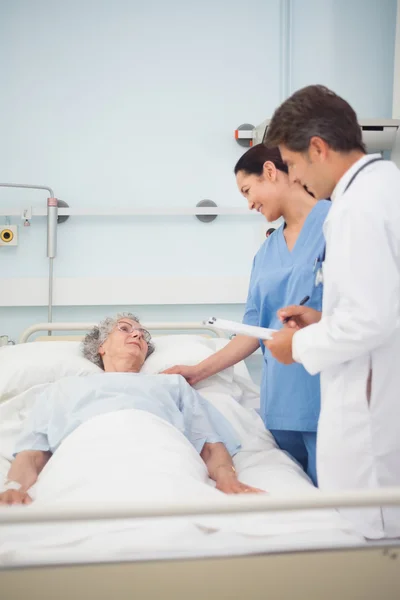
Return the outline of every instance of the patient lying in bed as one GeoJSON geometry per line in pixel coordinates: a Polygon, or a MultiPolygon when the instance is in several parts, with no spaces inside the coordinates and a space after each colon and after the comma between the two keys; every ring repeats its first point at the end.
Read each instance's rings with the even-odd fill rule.
{"type": "MultiPolygon", "coordinates": [[[[132,431],[131,444],[139,443],[139,432],[134,433],[134,424],[143,418],[143,412],[151,415],[144,425],[151,434],[167,424],[175,430],[174,436],[178,435],[175,455],[181,452],[183,438],[190,442],[192,447],[203,460],[207,468],[208,476],[216,482],[216,488],[224,493],[261,492],[238,481],[231,457],[240,449],[234,429],[217,409],[200,396],[182,377],[173,375],[144,375],[139,372],[145,360],[154,350],[149,333],[141,327],[136,317],[128,314],[116,319],[107,318],[88,334],[83,343],[83,354],[101,367],[105,373],[81,377],[68,377],[31,393],[37,395],[32,412],[27,420],[24,431],[17,444],[9,473],[5,492],[0,494],[0,504],[29,504],[32,500],[29,491],[54,453],[67,447],[64,441],[77,435],[78,427],[82,438],[88,430],[85,426],[97,419],[96,423],[109,428],[118,427],[117,438],[119,430],[132,431]]],[[[84,454],[80,466],[83,476],[88,480],[96,475],[92,470],[84,471],[84,454]]],[[[170,463],[183,470],[184,456],[176,456],[170,463]]],[[[149,442],[157,449],[158,434],[149,442]]],[[[126,484],[120,481],[121,489],[126,484]]]]}

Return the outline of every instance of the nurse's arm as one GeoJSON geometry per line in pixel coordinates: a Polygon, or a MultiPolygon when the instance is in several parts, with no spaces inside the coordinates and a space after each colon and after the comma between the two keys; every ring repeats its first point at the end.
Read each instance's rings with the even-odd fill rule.
{"type": "Polygon", "coordinates": [[[200,454],[207,467],[210,478],[216,482],[216,488],[223,492],[228,494],[243,493],[258,493],[264,491],[244,484],[239,481],[230,455],[223,443],[218,442],[216,443],[205,443],[200,454]]]}
{"type": "Polygon", "coordinates": [[[252,354],[258,349],[259,343],[258,339],[243,335],[237,335],[222,349],[201,362],[194,366],[176,365],[163,372],[166,374],[178,374],[183,376],[191,386],[199,382],[243,360],[252,354]]]}
{"type": "Polygon", "coordinates": [[[27,450],[19,452],[12,463],[8,473],[7,480],[21,484],[20,492],[26,492],[37,480],[39,475],[47,463],[51,456],[51,452],[38,450],[27,450]]]}

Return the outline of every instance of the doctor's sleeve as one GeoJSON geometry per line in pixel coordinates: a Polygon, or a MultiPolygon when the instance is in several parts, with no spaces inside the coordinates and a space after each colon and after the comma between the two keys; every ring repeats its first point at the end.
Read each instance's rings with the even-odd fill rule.
{"type": "Polygon", "coordinates": [[[200,455],[205,443],[223,443],[227,449],[231,456],[237,453],[241,446],[236,433],[230,423],[216,408],[189,385],[184,378],[179,377],[180,399],[180,408],[184,419],[186,436],[200,455]]]}
{"type": "Polygon", "coordinates": [[[392,333],[399,315],[400,288],[397,253],[398,249],[388,222],[383,217],[379,218],[369,206],[357,206],[357,202],[352,202],[346,214],[332,223],[327,250],[326,277],[339,299],[332,313],[322,317],[320,322],[296,332],[293,338],[293,356],[297,362],[301,362],[311,375],[354,359],[371,351],[382,344],[392,333]]]}
{"type": "Polygon", "coordinates": [[[51,408],[51,400],[48,390],[48,385],[44,386],[39,386],[39,389],[29,391],[34,397],[29,399],[33,401],[33,405],[24,425],[23,431],[17,441],[13,453],[14,457],[19,453],[26,450],[34,450],[49,451],[50,447],[47,435],[51,408]]]}

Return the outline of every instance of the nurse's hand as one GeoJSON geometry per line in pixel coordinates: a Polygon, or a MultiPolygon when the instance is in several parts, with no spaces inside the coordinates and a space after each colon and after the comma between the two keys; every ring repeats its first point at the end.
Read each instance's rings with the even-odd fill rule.
{"type": "Polygon", "coordinates": [[[177,374],[183,376],[190,385],[192,386],[199,382],[202,378],[196,367],[196,366],[176,365],[163,371],[162,374],[177,374]]]}
{"type": "Polygon", "coordinates": [[[285,319],[290,319],[285,324],[286,327],[294,329],[300,329],[320,321],[321,317],[321,312],[306,306],[292,305],[278,310],[277,314],[279,319],[283,323],[285,319]]]}
{"type": "Polygon", "coordinates": [[[291,328],[284,328],[272,334],[272,339],[263,342],[270,351],[273,357],[280,362],[284,364],[291,364],[295,362],[292,355],[292,340],[297,329],[291,328]]]}

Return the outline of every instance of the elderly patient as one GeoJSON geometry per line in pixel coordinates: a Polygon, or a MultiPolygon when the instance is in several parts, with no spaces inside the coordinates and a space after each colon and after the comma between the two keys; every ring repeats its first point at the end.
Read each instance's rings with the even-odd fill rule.
{"type": "Polygon", "coordinates": [[[66,438],[82,424],[97,416],[117,411],[136,409],[146,411],[163,419],[178,429],[192,444],[207,466],[209,477],[215,481],[217,489],[228,494],[259,491],[238,481],[231,457],[240,447],[230,423],[209,403],[204,399],[179,375],[149,375],[139,374],[145,360],[154,350],[149,332],[142,328],[137,318],[127,313],[114,319],[107,318],[92,330],[85,338],[83,344],[83,355],[102,368],[105,373],[79,377],[68,377],[46,386],[36,401],[15,450],[4,492],[0,496],[0,504],[29,504],[32,500],[28,493],[29,488],[35,483],[44,467],[66,438]],[[102,392],[98,393],[100,383],[102,392]]]}

